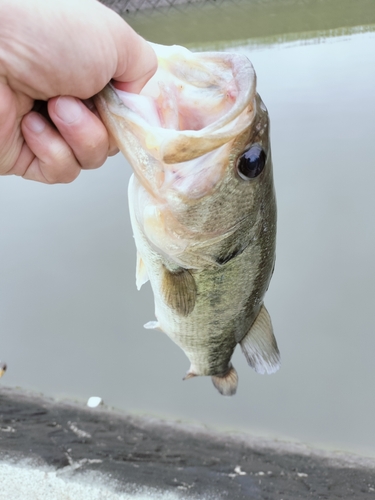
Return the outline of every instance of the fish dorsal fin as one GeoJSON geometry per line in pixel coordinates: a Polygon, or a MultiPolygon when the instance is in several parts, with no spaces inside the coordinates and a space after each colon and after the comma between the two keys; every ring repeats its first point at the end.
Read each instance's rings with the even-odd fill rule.
{"type": "Polygon", "coordinates": [[[137,251],[136,277],[136,284],[137,290],[140,290],[143,284],[145,284],[149,279],[148,273],[145,265],[143,260],[137,251]]]}
{"type": "Polygon", "coordinates": [[[222,395],[227,396],[231,396],[235,394],[237,389],[238,381],[238,376],[236,370],[231,364],[229,368],[225,374],[221,375],[216,375],[211,377],[214,386],[222,395]]]}
{"type": "Polygon", "coordinates": [[[167,305],[183,316],[188,316],[193,311],[195,304],[197,292],[196,284],[193,276],[188,270],[181,268],[175,271],[171,271],[163,266],[163,275],[161,289],[162,295],[167,305]]]}
{"type": "Polygon", "coordinates": [[[276,340],[274,335],[270,316],[264,305],[262,305],[257,317],[249,331],[240,343],[243,352],[249,365],[258,373],[263,374],[265,373],[270,374],[276,372],[280,366],[280,356],[276,340]]]}

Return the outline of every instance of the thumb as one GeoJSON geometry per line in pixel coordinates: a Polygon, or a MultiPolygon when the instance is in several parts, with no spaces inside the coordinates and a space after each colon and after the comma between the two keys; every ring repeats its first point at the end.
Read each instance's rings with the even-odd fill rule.
{"type": "Polygon", "coordinates": [[[122,29],[115,37],[115,44],[118,56],[118,62],[116,71],[112,78],[116,81],[115,85],[118,89],[130,92],[139,93],[146,83],[155,74],[157,67],[157,58],[155,53],[150,44],[133,30],[133,29],[122,20],[122,29]]]}

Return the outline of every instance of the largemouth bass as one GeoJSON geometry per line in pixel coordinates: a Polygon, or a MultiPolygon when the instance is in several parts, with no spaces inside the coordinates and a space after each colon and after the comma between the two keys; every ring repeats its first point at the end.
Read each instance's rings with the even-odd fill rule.
{"type": "Polygon", "coordinates": [[[276,208],[269,137],[269,122],[267,110],[256,91],[256,76],[250,61],[243,55],[211,52],[195,54],[180,46],[167,47],[153,44],[158,60],[158,70],[139,95],[122,92],[109,85],[95,97],[96,106],[105,125],[134,170],[129,185],[129,201],[131,221],[137,248],[136,282],[138,289],[149,279],[154,293],[156,321],[149,322],[145,328],[159,328],[184,350],[191,364],[185,378],[209,375],[221,395],[233,395],[236,391],[239,376],[230,361],[236,345],[240,344],[249,365],[259,373],[271,373],[279,369],[280,357],[270,318],[263,302],[273,271],[275,259],[276,208]]]}

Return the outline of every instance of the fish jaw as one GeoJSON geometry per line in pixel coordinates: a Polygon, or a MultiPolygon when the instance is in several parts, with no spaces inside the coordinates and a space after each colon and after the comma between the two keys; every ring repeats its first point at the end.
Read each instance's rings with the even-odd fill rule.
{"type": "Polygon", "coordinates": [[[236,222],[227,220],[225,224],[215,228],[201,227],[191,214],[192,208],[208,217],[211,209],[207,201],[213,191],[217,190],[228,175],[233,176],[235,154],[232,149],[243,149],[256,114],[256,76],[250,61],[243,55],[220,53],[208,53],[194,54],[182,47],[176,46],[169,47],[153,44],[160,68],[138,96],[113,89],[109,84],[96,98],[96,105],[103,120],[121,150],[130,163],[143,190],[139,190],[137,217],[151,245],[165,254],[172,256],[180,265],[196,267],[203,265],[202,258],[190,263],[181,257],[187,248],[199,240],[219,241],[231,233],[236,222]]]}
{"type": "Polygon", "coordinates": [[[111,84],[101,91],[95,99],[96,106],[104,122],[121,150],[132,166],[135,173],[146,189],[154,193],[162,190],[165,177],[171,178],[171,173],[180,170],[180,163],[193,160],[213,151],[234,139],[248,127],[254,115],[254,104],[256,84],[255,72],[250,62],[245,56],[222,53],[207,53],[195,54],[182,47],[176,46],[168,47],[152,44],[158,58],[159,69],[146,85],[139,96],[116,90],[111,84]]]}

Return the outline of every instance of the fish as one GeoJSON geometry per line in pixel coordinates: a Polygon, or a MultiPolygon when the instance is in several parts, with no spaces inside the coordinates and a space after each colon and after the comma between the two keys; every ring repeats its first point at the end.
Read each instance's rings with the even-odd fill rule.
{"type": "Polygon", "coordinates": [[[192,52],[183,47],[151,44],[158,58],[158,70],[138,95],[117,90],[110,82],[95,98],[95,105],[104,124],[133,169],[128,188],[130,217],[137,250],[136,283],[138,290],[149,280],[154,296],[156,319],[146,324],[145,328],[163,330],[185,353],[191,364],[183,380],[199,376],[210,376],[215,387],[224,396],[235,395],[238,383],[238,374],[230,360],[238,343],[248,363],[257,373],[273,373],[280,367],[280,355],[269,314],[263,302],[274,270],[277,210],[272,170],[268,112],[256,89],[256,74],[250,61],[244,54],[220,52],[192,52]]]}

